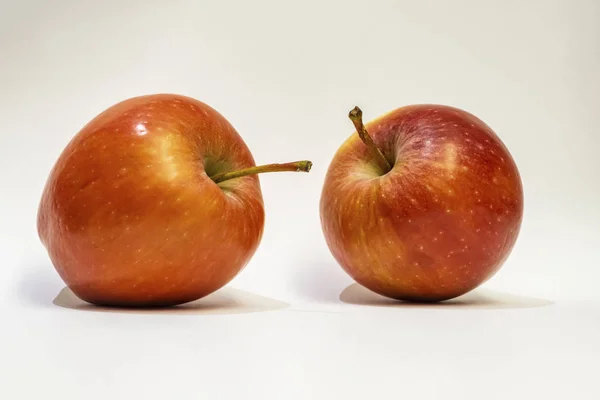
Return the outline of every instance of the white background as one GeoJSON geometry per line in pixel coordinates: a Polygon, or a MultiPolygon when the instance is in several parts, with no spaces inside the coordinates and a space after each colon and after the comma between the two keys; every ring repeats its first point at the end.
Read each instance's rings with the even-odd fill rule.
{"type": "Polygon", "coordinates": [[[73,1],[0,1],[0,293],[0,399],[238,398],[277,399],[398,398],[600,398],[595,372],[600,361],[599,210],[600,1],[594,0],[315,1],[73,1]],[[36,235],[36,209],[50,169],[66,143],[85,123],[110,105],[132,96],[159,92],[181,93],[202,100],[220,111],[238,129],[260,164],[310,158],[315,164],[310,174],[271,174],[261,177],[267,220],[263,241],[252,262],[229,286],[290,303],[286,310],[234,315],[145,315],[75,311],[54,306],[51,301],[63,286],[36,235]],[[552,306],[514,309],[377,307],[343,304],[338,294],[352,282],[333,261],[321,234],[317,205],[325,172],[334,152],[353,130],[346,112],[358,104],[368,120],[402,105],[427,102],[453,105],[475,113],[495,129],[512,153],[521,171],[525,192],[525,217],[520,237],[505,267],[482,288],[553,302],[552,306]]]}

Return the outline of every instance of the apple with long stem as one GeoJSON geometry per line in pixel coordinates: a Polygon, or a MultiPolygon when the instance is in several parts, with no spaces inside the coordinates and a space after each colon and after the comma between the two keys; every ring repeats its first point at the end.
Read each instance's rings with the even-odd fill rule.
{"type": "Polygon", "coordinates": [[[180,95],[158,94],[131,98],[109,108],[90,121],[67,145],[52,170],[43,193],[38,214],[38,233],[58,274],[77,296],[90,303],[115,306],[169,306],[193,301],[218,290],[236,276],[252,257],[262,237],[264,221],[263,199],[257,174],[281,171],[309,171],[312,164],[308,161],[257,166],[246,144],[230,123],[218,112],[200,101],[180,95]]]}
{"type": "Polygon", "coordinates": [[[361,285],[383,296],[401,300],[431,302],[447,300],[469,292],[493,276],[509,256],[519,234],[523,212],[523,189],[518,169],[508,149],[490,127],[473,115],[463,110],[448,106],[424,104],[401,107],[364,126],[361,111],[357,106],[348,114],[357,131],[338,149],[329,167],[322,191],[320,206],[322,228],[328,245],[335,259],[348,274],[361,285]]]}

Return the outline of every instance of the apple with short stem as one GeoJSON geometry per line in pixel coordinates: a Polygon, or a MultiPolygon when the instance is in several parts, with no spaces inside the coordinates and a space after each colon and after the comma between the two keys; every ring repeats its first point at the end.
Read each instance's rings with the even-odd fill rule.
{"type": "Polygon", "coordinates": [[[510,254],[520,231],[523,212],[523,189],[518,169],[509,151],[493,130],[477,117],[463,110],[449,106],[424,104],[401,107],[373,121],[365,127],[362,121],[362,112],[357,106],[348,114],[357,131],[337,151],[327,171],[320,202],[321,223],[326,241],[335,259],[348,274],[361,285],[381,295],[400,300],[430,302],[451,299],[473,290],[496,273],[510,254]]]}
{"type": "Polygon", "coordinates": [[[312,164],[308,161],[257,166],[246,144],[230,123],[218,112],[200,101],[181,95],[157,94],[131,98],[114,105],[95,117],[74,137],[61,154],[51,172],[43,193],[38,214],[38,233],[58,274],[76,295],[89,303],[114,306],[170,306],[197,300],[219,289],[233,279],[251,259],[262,237],[264,221],[263,199],[257,174],[281,171],[309,171],[312,164]]]}

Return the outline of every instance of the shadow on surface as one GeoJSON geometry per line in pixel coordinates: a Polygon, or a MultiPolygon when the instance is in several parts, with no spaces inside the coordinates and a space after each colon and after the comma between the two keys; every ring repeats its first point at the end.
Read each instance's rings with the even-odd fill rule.
{"type": "Polygon", "coordinates": [[[52,307],[52,300],[55,296],[57,292],[64,284],[51,265],[49,266],[45,265],[43,266],[26,268],[24,274],[18,282],[16,288],[16,293],[20,302],[25,305],[36,307],[52,307]]]}
{"type": "Polygon", "coordinates": [[[201,299],[191,302],[173,307],[155,308],[134,308],[102,307],[90,304],[78,298],[69,288],[64,287],[52,302],[56,305],[65,308],[76,310],[98,312],[126,313],[149,314],[190,314],[217,315],[238,314],[269,311],[284,309],[290,306],[286,303],[237,289],[225,287],[201,299]]]}
{"type": "Polygon", "coordinates": [[[438,303],[414,303],[396,300],[384,297],[373,292],[356,283],[354,283],[343,290],[339,297],[340,301],[348,304],[369,306],[399,308],[422,308],[441,309],[452,308],[475,309],[513,309],[532,308],[548,306],[555,303],[549,300],[505,293],[483,288],[480,288],[457,298],[438,303]]]}
{"type": "Polygon", "coordinates": [[[329,262],[306,262],[298,264],[294,270],[293,283],[295,292],[305,298],[323,303],[329,303],[334,304],[339,302],[338,296],[339,292],[345,285],[345,279],[349,278],[336,264],[329,262]]]}

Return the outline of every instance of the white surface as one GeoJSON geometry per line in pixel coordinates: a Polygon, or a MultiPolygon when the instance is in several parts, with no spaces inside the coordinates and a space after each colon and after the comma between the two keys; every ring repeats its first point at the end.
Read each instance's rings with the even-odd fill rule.
{"type": "Polygon", "coordinates": [[[132,398],[223,399],[370,399],[374,398],[465,399],[563,399],[575,396],[579,399],[597,399],[600,394],[596,381],[598,366],[600,319],[596,308],[561,303],[541,308],[505,310],[479,310],[468,308],[374,308],[359,306],[339,306],[306,312],[297,308],[253,314],[214,316],[113,314],[56,309],[48,304],[51,298],[34,297],[12,325],[3,325],[6,346],[3,356],[1,393],[12,399],[62,398],[75,399],[128,399],[132,398]]]}
{"type": "Polygon", "coordinates": [[[0,2],[0,246],[3,258],[0,279],[1,308],[0,399],[65,398],[203,398],[310,399],[394,397],[435,398],[600,398],[594,379],[600,354],[599,272],[600,173],[598,106],[600,102],[600,4],[597,0],[515,1],[292,1],[258,0],[250,2],[204,1],[0,2]],[[35,233],[35,216],[45,178],[64,145],[88,120],[107,107],[129,96],[157,92],[175,92],[198,98],[219,110],[235,125],[260,163],[310,158],[315,164],[310,174],[270,174],[261,178],[267,215],[265,236],[253,260],[231,286],[291,303],[291,309],[254,314],[213,316],[129,315],[79,312],[54,306],[51,301],[62,287],[35,233]],[[333,153],[353,129],[346,112],[359,104],[368,120],[401,105],[424,102],[445,103],[472,111],[494,128],[511,151],[522,173],[526,198],[524,223],[518,243],[502,271],[484,287],[554,301],[552,306],[523,309],[383,309],[339,303],[338,295],[351,281],[334,262],[322,237],[318,216],[318,201],[323,177],[333,153]]]}

